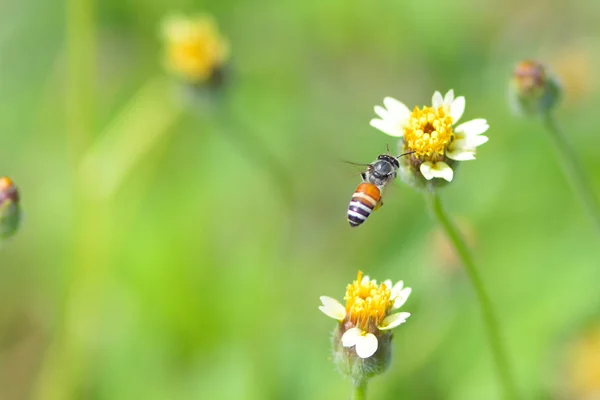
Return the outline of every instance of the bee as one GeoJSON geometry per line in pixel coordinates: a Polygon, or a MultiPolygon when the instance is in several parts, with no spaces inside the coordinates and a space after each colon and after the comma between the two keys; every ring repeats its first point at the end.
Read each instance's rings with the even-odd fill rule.
{"type": "Polygon", "coordinates": [[[388,153],[379,155],[375,161],[367,165],[367,170],[361,173],[362,183],[358,185],[350,201],[347,212],[347,218],[351,227],[356,227],[362,224],[368,218],[372,211],[377,209],[383,205],[382,198],[382,193],[385,187],[396,178],[398,170],[400,166],[398,159],[414,152],[405,153],[398,156],[393,156],[388,153]]]}

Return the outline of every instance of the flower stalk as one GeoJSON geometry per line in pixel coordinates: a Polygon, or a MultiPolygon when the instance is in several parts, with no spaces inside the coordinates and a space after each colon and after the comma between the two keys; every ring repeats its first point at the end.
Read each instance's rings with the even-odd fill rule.
{"type": "Polygon", "coordinates": [[[507,354],[502,341],[497,317],[485,287],[471,256],[467,245],[459,231],[446,214],[442,206],[440,197],[436,191],[430,191],[426,193],[426,199],[433,215],[444,231],[450,240],[457,253],[474,288],[476,296],[481,308],[486,333],[493,355],[501,385],[503,389],[505,398],[513,400],[519,398],[516,387],[510,368],[507,354]]]}
{"type": "Polygon", "coordinates": [[[366,395],[367,381],[365,380],[354,387],[353,395],[352,399],[355,400],[364,400],[366,399],[366,395]]]}
{"type": "Polygon", "coordinates": [[[600,234],[600,210],[597,197],[595,196],[587,178],[583,168],[573,148],[567,140],[551,111],[549,110],[542,114],[542,120],[544,127],[548,133],[556,150],[557,156],[567,179],[595,225],[600,234]]]}

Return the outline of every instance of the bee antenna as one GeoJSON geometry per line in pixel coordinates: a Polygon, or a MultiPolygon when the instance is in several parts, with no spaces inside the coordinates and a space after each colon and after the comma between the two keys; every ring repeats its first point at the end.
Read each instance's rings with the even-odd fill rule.
{"type": "Polygon", "coordinates": [[[389,143],[386,144],[387,151],[388,155],[390,152],[389,143]]]}
{"type": "Polygon", "coordinates": [[[402,154],[398,156],[395,157],[398,159],[403,156],[409,155],[414,153],[417,151],[409,151],[411,152],[407,152],[402,154]]]}

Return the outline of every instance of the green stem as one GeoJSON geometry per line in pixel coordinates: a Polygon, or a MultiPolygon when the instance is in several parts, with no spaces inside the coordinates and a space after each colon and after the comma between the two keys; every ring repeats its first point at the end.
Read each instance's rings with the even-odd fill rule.
{"type": "Polygon", "coordinates": [[[352,399],[353,400],[365,400],[366,398],[366,394],[367,382],[366,380],[361,383],[357,384],[354,388],[352,399]]]}
{"type": "Polygon", "coordinates": [[[241,121],[234,111],[230,109],[231,104],[220,104],[224,108],[219,115],[220,119],[220,128],[225,134],[226,138],[230,140],[246,158],[264,172],[270,179],[280,196],[284,204],[292,209],[293,197],[293,192],[291,175],[290,170],[267,146],[247,125],[241,121]]]}
{"type": "Polygon", "coordinates": [[[491,348],[499,377],[504,392],[505,398],[511,400],[519,398],[511,373],[506,352],[502,343],[498,321],[488,294],[472,259],[468,248],[460,233],[444,211],[439,196],[435,191],[427,192],[426,196],[430,209],[452,243],[465,268],[475,290],[476,296],[479,301],[484,322],[486,334],[491,348]]]}
{"type": "Polygon", "coordinates": [[[552,140],[565,175],[573,188],[590,217],[592,218],[598,231],[600,232],[600,211],[597,197],[595,196],[584,171],[574,150],[569,143],[566,138],[551,112],[547,112],[543,114],[543,123],[552,140]]]}

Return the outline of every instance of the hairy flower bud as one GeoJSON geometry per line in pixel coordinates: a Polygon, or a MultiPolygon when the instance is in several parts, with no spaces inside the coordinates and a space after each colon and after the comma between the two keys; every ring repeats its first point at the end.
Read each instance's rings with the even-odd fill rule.
{"type": "Polygon", "coordinates": [[[526,60],[517,64],[514,71],[510,88],[510,96],[513,107],[517,112],[526,115],[534,115],[550,111],[558,102],[560,98],[561,90],[560,86],[556,78],[550,74],[545,66],[537,61],[526,60]]]}
{"type": "Polygon", "coordinates": [[[20,220],[20,215],[19,194],[17,189],[12,180],[6,177],[0,177],[0,240],[5,239],[15,234],[18,229],[20,220]]]}
{"type": "Polygon", "coordinates": [[[404,304],[411,292],[411,288],[403,288],[402,280],[394,285],[388,280],[380,284],[359,272],[356,280],[347,286],[345,307],[335,299],[325,296],[320,297],[322,304],[319,308],[323,313],[339,322],[333,333],[333,347],[334,361],[341,373],[351,379],[354,386],[360,386],[373,376],[384,372],[389,365],[391,358],[391,349],[392,329],[405,322],[411,313],[404,312],[392,313],[404,304]]]}

